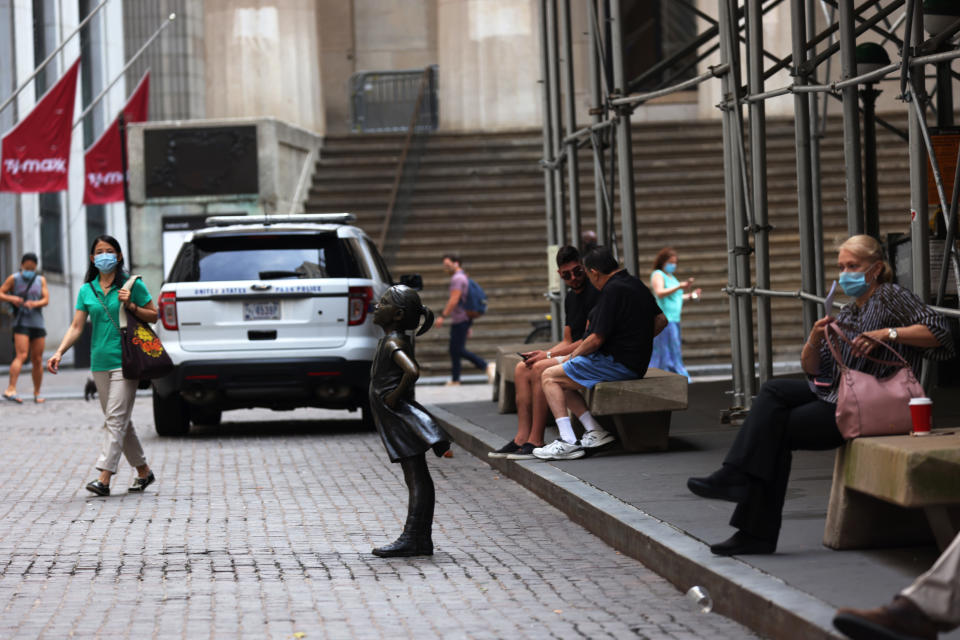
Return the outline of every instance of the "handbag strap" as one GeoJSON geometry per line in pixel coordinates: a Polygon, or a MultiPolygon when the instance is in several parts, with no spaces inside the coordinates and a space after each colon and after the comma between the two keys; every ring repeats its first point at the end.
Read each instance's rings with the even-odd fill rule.
{"type": "Polygon", "coordinates": [[[99,294],[91,281],[88,283],[95,296],[100,303],[104,310],[107,317],[123,338],[123,333],[121,329],[118,325],[113,319],[106,304],[105,299],[99,294]]]}
{"type": "MultiPolygon", "coordinates": [[[[124,284],[121,288],[128,291],[131,291],[133,286],[136,281],[142,277],[139,275],[131,275],[124,284]]],[[[126,313],[119,314],[120,328],[126,328],[127,322],[126,313]]]]}
{"type": "MultiPolygon", "coordinates": [[[[835,360],[840,367],[846,369],[850,368],[844,362],[833,343],[830,333],[834,333],[853,348],[853,343],[840,328],[836,322],[831,322],[825,326],[825,338],[829,349],[835,360]]],[[[866,354],[862,357],[879,364],[887,366],[902,367],[910,368],[910,364],[904,359],[902,355],[886,343],[880,340],[864,335],[864,337],[870,340],[892,352],[899,362],[879,359],[866,354]]]]}

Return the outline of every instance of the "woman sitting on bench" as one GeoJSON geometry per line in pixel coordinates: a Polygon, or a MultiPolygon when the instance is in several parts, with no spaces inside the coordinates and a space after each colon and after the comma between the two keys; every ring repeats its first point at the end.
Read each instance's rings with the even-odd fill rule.
{"type": "MultiPolygon", "coordinates": [[[[719,555],[769,554],[776,550],[793,450],[826,450],[838,447],[844,442],[835,420],[839,372],[824,339],[825,326],[835,319],[828,314],[815,323],[801,353],[801,365],[810,380],[772,379],[763,384],[721,468],[707,477],[688,479],[688,489],[698,496],[738,503],[730,522],[737,530],[728,540],[710,546],[712,552],[719,555]]],[[[884,379],[893,369],[862,358],[878,346],[871,338],[888,343],[908,362],[918,379],[923,358],[946,359],[954,356],[952,338],[944,318],[926,306],[917,296],[891,282],[892,269],[882,256],[882,246],[871,236],[861,235],[850,237],[838,250],[839,284],[853,300],[838,313],[836,319],[853,346],[841,341],[840,354],[855,369],[884,379]]]]}

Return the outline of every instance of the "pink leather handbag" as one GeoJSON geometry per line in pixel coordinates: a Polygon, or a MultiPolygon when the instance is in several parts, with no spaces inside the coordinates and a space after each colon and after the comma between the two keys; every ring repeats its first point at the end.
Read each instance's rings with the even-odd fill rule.
{"type": "Polygon", "coordinates": [[[870,360],[881,364],[900,367],[896,373],[883,379],[850,368],[842,361],[831,337],[832,333],[852,345],[851,341],[834,322],[825,327],[825,339],[840,371],[836,415],[837,426],[843,437],[848,440],[857,437],[908,434],[912,427],[909,405],[910,398],[925,396],[924,390],[916,379],[908,362],[894,349],[882,341],[874,340],[893,353],[898,362],[881,360],[865,355],[870,360]]]}

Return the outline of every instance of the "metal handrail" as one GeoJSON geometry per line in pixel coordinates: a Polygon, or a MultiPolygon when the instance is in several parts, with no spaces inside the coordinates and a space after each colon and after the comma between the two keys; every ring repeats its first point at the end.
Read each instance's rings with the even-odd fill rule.
{"type": "Polygon", "coordinates": [[[428,84],[429,86],[432,69],[428,67],[424,69],[417,97],[409,123],[404,144],[395,174],[395,178],[393,183],[385,217],[377,244],[381,254],[383,251],[394,212],[407,158],[420,115],[421,108],[428,84]]]}

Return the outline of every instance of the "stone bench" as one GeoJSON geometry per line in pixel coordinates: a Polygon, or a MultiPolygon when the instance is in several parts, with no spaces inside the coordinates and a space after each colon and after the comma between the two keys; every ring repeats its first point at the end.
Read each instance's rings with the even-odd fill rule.
{"type": "Polygon", "coordinates": [[[929,543],[933,537],[943,550],[960,530],[960,434],[950,429],[936,429],[926,437],[894,436],[858,438],[847,443],[837,451],[823,543],[833,549],[855,549],[912,545],[929,543]]]}
{"type": "MultiPolygon", "coordinates": [[[[617,435],[625,450],[633,452],[666,450],[668,446],[669,427],[672,411],[687,409],[687,379],[683,376],[651,368],[643,379],[601,383],[585,393],[585,400],[590,411],[606,429],[617,435]]],[[[497,364],[493,398],[498,404],[498,410],[500,414],[516,412],[514,375],[515,367],[522,360],[516,353],[548,348],[553,345],[519,344],[498,347],[497,364]]]]}

